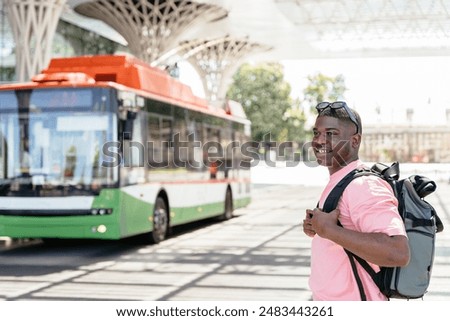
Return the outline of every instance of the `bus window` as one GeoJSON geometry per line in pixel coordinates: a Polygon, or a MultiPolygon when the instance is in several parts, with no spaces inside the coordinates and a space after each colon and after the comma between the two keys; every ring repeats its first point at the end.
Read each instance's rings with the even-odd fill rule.
{"type": "Polygon", "coordinates": [[[17,109],[18,105],[18,100],[17,96],[14,91],[8,91],[6,92],[2,92],[0,96],[1,97],[0,102],[0,109],[3,110],[13,109],[17,109]]]}
{"type": "Polygon", "coordinates": [[[173,141],[172,136],[172,120],[170,119],[164,119],[164,117],[161,121],[160,135],[161,139],[164,143],[168,143],[164,145],[169,145],[169,143],[173,141]]]}
{"type": "Polygon", "coordinates": [[[160,121],[159,117],[152,116],[151,114],[148,118],[148,130],[147,149],[147,153],[148,165],[152,168],[163,167],[162,145],[161,136],[160,125],[160,121]]]}
{"type": "Polygon", "coordinates": [[[0,179],[2,179],[6,177],[7,167],[7,142],[2,132],[0,132],[0,179]]]}
{"type": "Polygon", "coordinates": [[[221,145],[220,133],[220,129],[218,128],[206,126],[206,142],[204,148],[204,164],[207,164],[209,168],[211,178],[217,178],[219,168],[222,166],[224,154],[224,151],[221,145]]]}
{"type": "MultiPolygon", "coordinates": [[[[58,195],[69,192],[73,188],[77,193],[94,194],[93,186],[108,186],[115,185],[118,179],[118,169],[111,167],[101,167],[104,157],[101,148],[106,142],[111,141],[114,134],[115,115],[109,112],[94,112],[88,109],[93,107],[85,106],[81,109],[72,110],[64,108],[50,108],[49,104],[45,105],[46,97],[49,102],[56,91],[43,89],[8,92],[0,92],[0,102],[8,101],[10,105],[0,108],[0,178],[9,181],[1,192],[2,196],[25,196],[58,195]],[[12,93],[18,98],[13,99],[12,93]]],[[[89,100],[94,96],[93,92],[104,92],[104,89],[86,89],[91,94],[89,100]]],[[[81,105],[89,102],[82,100],[77,100],[81,105]]]]}
{"type": "Polygon", "coordinates": [[[124,144],[129,144],[129,153],[124,155],[129,157],[129,167],[137,167],[144,168],[145,165],[144,160],[145,152],[142,129],[142,114],[139,112],[133,122],[133,139],[130,141],[124,141],[124,144]]]}
{"type": "Polygon", "coordinates": [[[202,122],[191,121],[188,127],[188,133],[187,137],[189,142],[188,155],[188,168],[195,170],[203,170],[202,147],[202,143],[203,139],[202,134],[202,122]]]}
{"type": "Polygon", "coordinates": [[[131,140],[123,140],[123,146],[124,166],[121,170],[121,181],[124,186],[128,185],[132,185],[146,182],[145,171],[146,171],[145,156],[144,134],[142,125],[143,119],[143,113],[138,111],[132,125],[133,139],[131,140]]]}

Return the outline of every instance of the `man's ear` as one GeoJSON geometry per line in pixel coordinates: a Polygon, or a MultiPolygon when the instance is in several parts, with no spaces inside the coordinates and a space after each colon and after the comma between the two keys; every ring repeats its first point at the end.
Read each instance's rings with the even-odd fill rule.
{"type": "Polygon", "coordinates": [[[361,142],[361,134],[357,133],[359,134],[354,134],[351,138],[352,147],[354,148],[358,148],[360,146],[361,142]]]}

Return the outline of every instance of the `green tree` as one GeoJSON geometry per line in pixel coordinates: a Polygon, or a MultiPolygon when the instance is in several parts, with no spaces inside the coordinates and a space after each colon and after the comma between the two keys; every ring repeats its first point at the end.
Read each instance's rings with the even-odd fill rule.
{"type": "Polygon", "coordinates": [[[301,108],[300,100],[296,99],[295,100],[292,105],[285,113],[283,118],[285,122],[285,126],[281,134],[280,141],[291,141],[301,143],[305,140],[307,134],[305,132],[305,127],[306,117],[303,108],[301,108]]]}
{"type": "Polygon", "coordinates": [[[303,91],[304,97],[304,101],[312,111],[319,102],[328,101],[332,102],[334,101],[341,100],[344,94],[347,89],[345,85],[345,80],[343,75],[338,75],[334,77],[323,75],[322,73],[318,73],[313,75],[308,76],[309,84],[303,91]]]}
{"type": "Polygon", "coordinates": [[[235,100],[241,103],[248,117],[252,123],[252,138],[256,141],[263,141],[268,140],[268,133],[273,141],[280,141],[291,138],[288,123],[298,125],[296,122],[290,119],[291,112],[290,111],[293,107],[293,103],[290,96],[291,90],[290,84],[284,80],[283,66],[278,63],[261,63],[255,66],[248,64],[243,64],[235,74],[233,78],[233,82],[227,93],[227,98],[235,100]]]}

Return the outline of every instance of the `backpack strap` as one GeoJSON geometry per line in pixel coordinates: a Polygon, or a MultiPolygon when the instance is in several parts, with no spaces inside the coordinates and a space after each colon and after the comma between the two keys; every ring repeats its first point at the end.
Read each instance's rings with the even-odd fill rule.
{"type": "Polygon", "coordinates": [[[338,203],[345,189],[350,183],[350,182],[358,176],[360,176],[356,174],[358,173],[362,170],[356,169],[347,174],[341,181],[337,183],[335,187],[332,189],[324,203],[322,210],[328,213],[332,211],[336,208],[337,208],[338,203]]]}
{"type": "Polygon", "coordinates": [[[363,284],[356,267],[355,258],[358,256],[354,256],[353,253],[344,248],[344,250],[349,258],[349,259],[354,276],[357,284],[360,295],[361,301],[367,301],[367,298],[365,293],[363,284]]]}
{"type": "MultiPolygon", "coordinates": [[[[324,203],[322,210],[327,213],[332,211],[337,208],[338,203],[346,187],[350,184],[352,180],[358,177],[365,175],[379,175],[379,174],[370,170],[366,169],[355,169],[347,174],[332,190],[327,197],[324,203]]],[[[367,301],[367,299],[361,279],[357,270],[355,259],[366,270],[371,277],[375,280],[376,273],[370,265],[363,259],[344,248],[343,248],[349,258],[353,273],[360,293],[361,301],[367,301]]],[[[338,221],[339,226],[343,227],[341,223],[338,221]]]]}
{"type": "Polygon", "coordinates": [[[439,233],[443,231],[444,229],[444,227],[442,221],[439,217],[435,211],[434,210],[436,221],[436,225],[437,229],[436,232],[439,233]]]}
{"type": "Polygon", "coordinates": [[[324,203],[322,210],[327,213],[332,211],[336,208],[341,197],[346,187],[350,184],[352,180],[358,177],[365,175],[375,175],[380,176],[376,173],[375,173],[368,169],[355,169],[347,174],[341,181],[337,183],[335,187],[332,189],[324,203]]]}

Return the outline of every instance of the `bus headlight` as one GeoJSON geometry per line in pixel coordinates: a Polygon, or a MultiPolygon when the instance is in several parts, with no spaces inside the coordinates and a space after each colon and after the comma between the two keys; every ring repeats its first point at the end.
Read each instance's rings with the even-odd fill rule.
{"type": "Polygon", "coordinates": [[[91,232],[94,233],[100,233],[102,234],[106,232],[107,231],[107,227],[103,224],[98,226],[94,226],[91,228],[91,232]]]}
{"type": "Polygon", "coordinates": [[[106,232],[107,231],[107,227],[104,225],[99,225],[97,228],[97,232],[101,233],[102,234],[106,232]]]}

